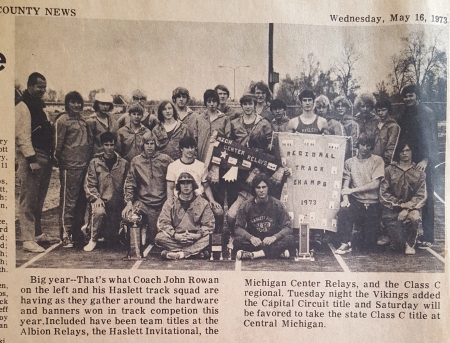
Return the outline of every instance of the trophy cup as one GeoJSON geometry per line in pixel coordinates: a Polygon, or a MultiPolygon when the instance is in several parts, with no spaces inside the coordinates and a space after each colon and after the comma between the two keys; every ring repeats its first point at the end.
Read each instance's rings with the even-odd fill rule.
{"type": "Polygon", "coordinates": [[[141,233],[142,227],[141,223],[142,219],[142,215],[138,214],[136,209],[131,212],[127,218],[129,224],[132,224],[128,231],[129,239],[129,249],[127,255],[125,259],[140,260],[144,259],[142,252],[142,240],[141,233]]]}

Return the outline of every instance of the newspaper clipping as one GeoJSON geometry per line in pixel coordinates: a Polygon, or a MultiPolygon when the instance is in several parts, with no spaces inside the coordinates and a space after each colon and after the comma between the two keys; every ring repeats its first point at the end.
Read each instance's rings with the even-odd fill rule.
{"type": "Polygon", "coordinates": [[[449,318],[445,188],[447,81],[450,9],[447,1],[343,3],[292,1],[118,1],[0,0],[0,113],[0,343],[25,342],[148,342],[264,342],[300,340],[319,342],[447,342],[449,318]]]}

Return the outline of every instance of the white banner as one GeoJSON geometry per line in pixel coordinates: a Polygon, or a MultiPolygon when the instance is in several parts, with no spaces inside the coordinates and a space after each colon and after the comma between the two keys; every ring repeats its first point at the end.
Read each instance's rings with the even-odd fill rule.
{"type": "Polygon", "coordinates": [[[308,223],[311,228],[336,231],[336,215],[340,206],[340,194],[342,186],[342,179],[345,153],[346,149],[346,137],[341,136],[282,133],[277,133],[279,151],[283,165],[290,169],[290,175],[284,185],[281,197],[281,201],[285,204],[292,220],[293,227],[299,227],[303,223],[308,223]]]}

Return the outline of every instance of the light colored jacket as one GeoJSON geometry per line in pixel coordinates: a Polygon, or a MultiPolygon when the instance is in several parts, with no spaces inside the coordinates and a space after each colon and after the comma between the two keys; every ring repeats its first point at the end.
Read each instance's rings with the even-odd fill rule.
{"type": "Polygon", "coordinates": [[[391,209],[395,208],[399,209],[401,204],[409,204],[408,209],[419,209],[423,207],[427,198],[426,185],[426,176],[424,172],[415,169],[415,164],[413,163],[409,169],[405,170],[399,167],[397,163],[393,163],[385,169],[385,177],[381,183],[380,194],[380,201],[384,207],[391,209]]]}
{"type": "Polygon", "coordinates": [[[197,141],[198,145],[198,159],[204,163],[206,158],[210,142],[212,136],[216,137],[218,135],[228,138],[230,135],[231,128],[230,119],[228,116],[219,111],[218,117],[211,123],[207,111],[206,111],[198,117],[200,118],[199,124],[202,127],[199,127],[199,136],[197,141]]]}
{"type": "Polygon", "coordinates": [[[268,153],[268,147],[271,142],[273,130],[271,124],[267,121],[257,114],[253,128],[248,133],[244,124],[244,117],[242,116],[232,121],[231,126],[232,124],[231,134],[230,138],[234,140],[238,143],[246,146],[250,148],[249,141],[252,140],[253,144],[257,144],[259,146],[253,146],[254,148],[258,148],[268,153]]]}
{"type": "Polygon", "coordinates": [[[107,126],[99,120],[96,114],[94,112],[86,121],[90,128],[90,132],[92,136],[93,146],[93,154],[95,155],[99,153],[103,152],[103,148],[102,144],[100,140],[100,135],[107,131],[114,133],[118,131],[119,127],[118,123],[107,113],[107,120],[108,124],[107,126]]]}
{"type": "Polygon", "coordinates": [[[152,131],[155,137],[157,147],[160,152],[169,156],[174,160],[175,160],[181,157],[181,152],[179,148],[179,142],[183,137],[190,136],[187,126],[180,121],[178,121],[170,137],[170,138],[165,129],[163,124],[160,123],[154,127],[152,131]]]}
{"type": "Polygon", "coordinates": [[[386,165],[389,165],[392,161],[392,160],[398,140],[400,132],[400,128],[396,121],[389,117],[384,124],[380,122],[375,131],[375,143],[374,148],[372,153],[381,157],[382,157],[386,165]]]}
{"type": "Polygon", "coordinates": [[[202,237],[204,237],[213,232],[215,224],[214,215],[210,207],[209,202],[200,196],[197,196],[186,211],[184,210],[178,197],[172,195],[165,203],[158,219],[158,230],[166,233],[172,237],[177,233],[181,233],[187,231],[201,233],[202,237]]]}
{"type": "Polygon", "coordinates": [[[92,159],[89,165],[84,185],[86,196],[89,202],[93,203],[100,197],[104,202],[123,203],[123,192],[125,180],[129,167],[129,163],[124,159],[117,155],[117,160],[110,171],[105,162],[103,154],[102,154],[92,159]]]}
{"type": "Polygon", "coordinates": [[[92,143],[90,129],[85,120],[80,116],[71,116],[67,113],[63,113],[57,120],[54,125],[55,129],[54,160],[61,169],[83,169],[87,167],[92,155],[92,143]]]}
{"type": "Polygon", "coordinates": [[[150,131],[146,127],[142,125],[136,133],[130,126],[126,125],[118,130],[117,136],[117,150],[121,156],[131,163],[131,160],[142,152],[143,143],[142,138],[145,133],[150,131]]]}
{"type": "Polygon", "coordinates": [[[168,165],[174,161],[167,155],[161,153],[157,153],[151,157],[147,157],[144,152],[134,158],[131,162],[124,186],[124,196],[125,202],[137,200],[150,207],[161,207],[164,203],[167,197],[166,177],[168,165]]]}

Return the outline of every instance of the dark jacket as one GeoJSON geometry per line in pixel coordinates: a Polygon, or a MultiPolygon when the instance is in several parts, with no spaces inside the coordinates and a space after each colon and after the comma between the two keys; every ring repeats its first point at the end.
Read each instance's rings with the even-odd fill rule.
{"type": "Polygon", "coordinates": [[[258,203],[253,199],[246,201],[239,210],[236,219],[236,227],[235,231],[236,235],[249,239],[253,236],[263,239],[267,237],[274,236],[278,239],[288,235],[292,235],[292,231],[290,218],[285,208],[281,202],[273,197],[269,196],[268,201],[264,203],[258,203]]]}
{"type": "Polygon", "coordinates": [[[417,163],[426,158],[429,160],[429,165],[433,168],[439,163],[438,152],[437,120],[432,110],[423,104],[419,103],[416,107],[407,107],[398,120],[398,124],[401,130],[400,139],[406,139],[408,142],[413,154],[413,162],[417,163]]]}

